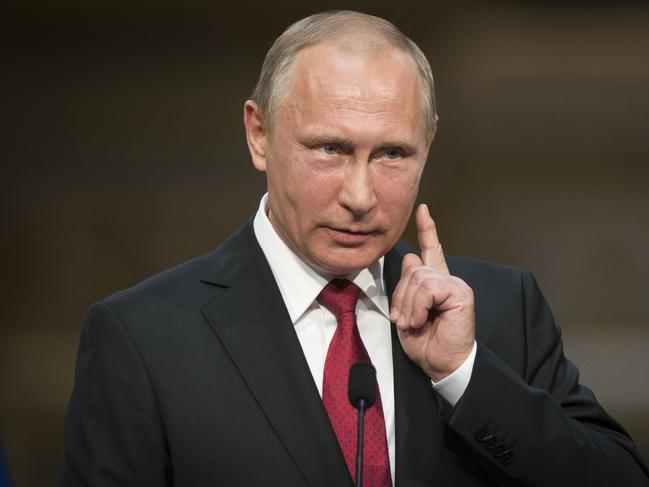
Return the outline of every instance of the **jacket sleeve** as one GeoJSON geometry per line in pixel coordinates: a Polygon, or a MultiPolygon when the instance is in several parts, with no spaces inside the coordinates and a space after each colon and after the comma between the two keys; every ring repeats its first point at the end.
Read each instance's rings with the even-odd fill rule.
{"type": "Polygon", "coordinates": [[[580,384],[578,370],[564,355],[560,333],[534,278],[524,271],[521,275],[522,317],[524,325],[521,367],[513,367],[489,347],[522,346],[517,342],[507,344],[507,335],[486,335],[487,344],[479,339],[476,358],[470,382],[461,399],[444,417],[450,428],[463,438],[469,449],[498,485],[571,487],[578,486],[649,486],[649,473],[634,444],[625,431],[604,411],[588,388],[580,384]]]}
{"type": "Polygon", "coordinates": [[[158,408],[145,365],[135,343],[112,308],[108,304],[100,303],[91,307],[85,318],[78,351],[74,387],[65,420],[64,433],[64,451],[59,482],[59,486],[163,486],[171,483],[168,453],[158,408]]]}

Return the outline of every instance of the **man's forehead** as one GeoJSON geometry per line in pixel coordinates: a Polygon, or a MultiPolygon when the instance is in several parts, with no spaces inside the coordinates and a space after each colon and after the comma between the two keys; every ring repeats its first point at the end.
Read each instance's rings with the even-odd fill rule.
{"type": "Polygon", "coordinates": [[[416,64],[411,55],[402,49],[383,41],[363,41],[355,44],[352,40],[341,39],[333,41],[331,40],[320,42],[301,49],[296,55],[295,64],[300,65],[304,68],[316,64],[343,59],[347,59],[364,60],[367,65],[374,64],[391,60],[402,65],[416,68],[416,64]]]}
{"type": "Polygon", "coordinates": [[[357,132],[369,123],[377,130],[385,133],[381,137],[402,141],[393,145],[415,146],[423,136],[425,123],[421,100],[421,85],[415,62],[408,54],[396,48],[379,53],[341,49],[337,44],[325,43],[306,48],[296,60],[291,81],[279,108],[287,118],[298,120],[296,128],[304,138],[315,137],[343,138],[355,134],[355,138],[361,137],[357,132]]]}
{"type": "Polygon", "coordinates": [[[294,88],[306,89],[318,94],[325,92],[360,99],[364,97],[380,98],[393,96],[395,91],[400,91],[402,95],[407,96],[409,90],[419,91],[419,79],[414,61],[408,54],[396,48],[381,51],[355,50],[348,50],[334,43],[322,43],[305,49],[298,54],[294,68],[294,88]]]}

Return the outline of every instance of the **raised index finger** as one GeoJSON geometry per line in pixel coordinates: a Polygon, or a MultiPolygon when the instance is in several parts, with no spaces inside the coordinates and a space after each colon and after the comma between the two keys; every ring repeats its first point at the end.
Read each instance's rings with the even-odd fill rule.
{"type": "Polygon", "coordinates": [[[418,236],[418,240],[421,253],[421,258],[424,265],[442,272],[448,273],[448,268],[444,257],[443,250],[438,238],[435,224],[429,212],[427,205],[421,203],[417,208],[415,217],[418,236]]]}

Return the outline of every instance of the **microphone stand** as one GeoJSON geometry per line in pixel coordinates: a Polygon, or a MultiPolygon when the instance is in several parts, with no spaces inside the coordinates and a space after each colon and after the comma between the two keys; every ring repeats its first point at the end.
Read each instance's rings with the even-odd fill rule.
{"type": "Polygon", "coordinates": [[[357,438],[357,447],[356,470],[356,487],[362,487],[362,478],[363,456],[364,421],[364,416],[366,408],[366,399],[360,398],[358,406],[359,413],[358,415],[357,438]]]}
{"type": "Polygon", "coordinates": [[[349,371],[348,390],[348,397],[352,406],[358,410],[357,443],[356,470],[356,487],[362,487],[364,420],[366,409],[372,407],[376,401],[377,391],[376,371],[372,364],[367,362],[360,362],[353,364],[349,371]]]}

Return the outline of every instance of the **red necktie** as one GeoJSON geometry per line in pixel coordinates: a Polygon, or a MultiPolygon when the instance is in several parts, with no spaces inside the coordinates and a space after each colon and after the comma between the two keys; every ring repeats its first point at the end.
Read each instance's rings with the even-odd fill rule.
{"type": "MultiPolygon", "coordinates": [[[[355,310],[357,301],[361,290],[353,283],[344,279],[333,279],[323,290],[317,298],[318,302],[327,309],[336,317],[337,327],[328,350],[325,364],[322,397],[324,406],[334,430],[348,467],[351,476],[355,481],[357,444],[357,426],[358,412],[350,403],[348,397],[348,376],[350,367],[357,362],[370,362],[369,356],[364,346],[357,327],[355,310]]],[[[363,474],[363,484],[368,487],[392,487],[385,426],[380,395],[377,390],[377,398],[375,404],[365,412],[363,474]]]]}

